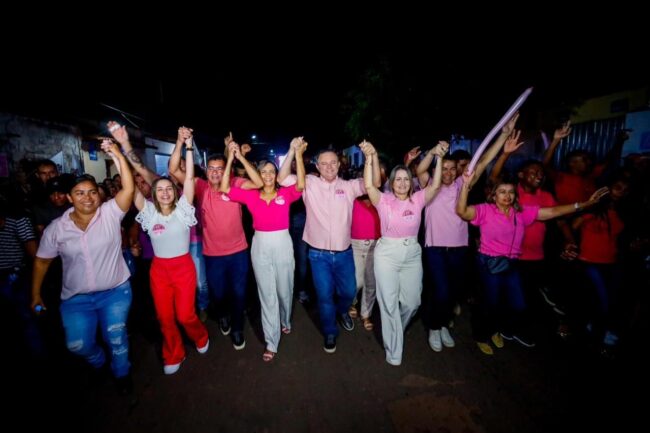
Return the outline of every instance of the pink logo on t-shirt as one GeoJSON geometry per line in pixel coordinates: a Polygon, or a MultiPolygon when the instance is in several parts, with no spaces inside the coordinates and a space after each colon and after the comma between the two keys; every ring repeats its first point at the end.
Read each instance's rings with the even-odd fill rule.
{"type": "Polygon", "coordinates": [[[230,199],[228,195],[222,193],[221,196],[222,200],[225,201],[230,201],[230,199]]]}
{"type": "Polygon", "coordinates": [[[151,233],[153,233],[155,235],[162,235],[166,228],[165,227],[163,224],[155,224],[152,228],[151,233]]]}
{"type": "Polygon", "coordinates": [[[275,203],[279,205],[283,205],[285,204],[285,200],[283,196],[277,196],[274,201],[275,201],[275,203]]]}
{"type": "Polygon", "coordinates": [[[338,189],[336,190],[335,191],[335,195],[337,199],[345,199],[345,191],[342,189],[338,189]]]}
{"type": "Polygon", "coordinates": [[[415,217],[414,213],[410,210],[409,211],[408,209],[403,212],[402,217],[405,221],[410,222],[414,221],[415,217]]]}

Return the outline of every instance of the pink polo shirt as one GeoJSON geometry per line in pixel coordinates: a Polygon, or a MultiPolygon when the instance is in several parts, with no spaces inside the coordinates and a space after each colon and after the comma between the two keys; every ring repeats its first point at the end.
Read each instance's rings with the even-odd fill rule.
{"type": "Polygon", "coordinates": [[[458,195],[463,183],[463,177],[458,177],[454,182],[449,185],[442,185],[438,193],[430,203],[425,208],[425,246],[430,247],[434,246],[439,247],[462,247],[468,245],[468,224],[457,215],[455,211],[458,195]]]}
{"type": "Polygon", "coordinates": [[[382,193],[379,202],[376,206],[381,222],[381,233],[382,237],[391,238],[398,238],[417,237],[421,219],[422,210],[425,204],[425,191],[421,190],[414,193],[411,197],[404,200],[400,200],[392,193],[382,193]]]}
{"type": "MultiPolygon", "coordinates": [[[[201,215],[203,242],[203,254],[207,256],[222,256],[229,255],[243,251],[248,247],[242,224],[242,212],[240,204],[231,200],[227,195],[211,188],[207,181],[199,178],[196,182],[196,196],[201,215]]],[[[242,178],[236,177],[231,179],[231,186],[240,187],[246,180],[242,178]]]]}
{"type": "MultiPolygon", "coordinates": [[[[544,241],[546,229],[546,223],[537,220],[525,228],[522,246],[522,252],[519,259],[524,260],[542,260],[544,257],[544,241]]],[[[538,189],[533,194],[526,192],[519,184],[517,188],[520,203],[524,206],[551,207],[556,206],[557,202],[549,192],[538,189]]]]}
{"type": "Polygon", "coordinates": [[[130,274],[122,255],[121,240],[121,228],[120,224],[125,214],[116,203],[114,198],[99,206],[85,232],[75,225],[70,216],[75,208],[70,208],[60,217],[56,219],[45,229],[37,254],[39,258],[50,259],[60,255],[62,259],[63,277],[63,283],[61,299],[65,300],[77,294],[90,293],[112,289],[122,284],[129,278],[130,274]]]}
{"type": "Polygon", "coordinates": [[[351,229],[351,238],[357,240],[376,240],[381,236],[379,216],[375,207],[369,202],[367,203],[359,199],[355,199],[353,206],[353,211],[351,229]]]}
{"type": "Polygon", "coordinates": [[[518,258],[521,253],[521,246],[525,227],[533,223],[537,218],[539,206],[527,206],[523,207],[522,211],[516,214],[516,225],[514,217],[515,213],[512,208],[508,216],[502,213],[495,204],[489,203],[485,203],[473,206],[476,212],[475,218],[470,222],[472,225],[479,226],[481,234],[479,252],[489,256],[507,256],[511,258],[518,258]]]}
{"type": "Polygon", "coordinates": [[[246,204],[253,218],[253,228],[257,231],[263,231],[267,232],[285,230],[289,229],[289,217],[290,205],[301,197],[302,193],[296,190],[295,185],[290,187],[281,187],[278,191],[276,197],[267,204],[260,196],[261,190],[245,190],[232,186],[228,195],[232,201],[246,204]]]}
{"type": "MultiPolygon", "coordinates": [[[[351,227],[353,203],[355,198],[366,193],[362,178],[348,181],[337,178],[332,182],[328,182],[317,176],[307,174],[305,189],[303,193],[303,199],[305,203],[307,217],[303,237],[304,241],[315,248],[338,251],[343,251],[351,246],[351,227]]],[[[290,175],[281,183],[286,186],[296,183],[296,175],[290,175]]]]}

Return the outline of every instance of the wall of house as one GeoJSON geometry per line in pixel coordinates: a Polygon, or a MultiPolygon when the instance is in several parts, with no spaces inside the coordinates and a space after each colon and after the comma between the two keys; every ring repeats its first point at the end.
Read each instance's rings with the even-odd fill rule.
{"type": "Polygon", "coordinates": [[[8,113],[0,113],[0,152],[5,154],[10,170],[16,170],[18,163],[24,159],[34,161],[42,159],[53,159],[60,165],[59,169],[63,172],[76,172],[81,170],[82,153],[81,148],[81,133],[79,129],[73,126],[24,117],[8,113]]]}

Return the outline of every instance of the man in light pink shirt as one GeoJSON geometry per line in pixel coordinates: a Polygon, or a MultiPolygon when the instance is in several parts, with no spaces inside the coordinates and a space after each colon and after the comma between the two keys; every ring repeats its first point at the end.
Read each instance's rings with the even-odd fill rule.
{"type": "MultiPolygon", "coordinates": [[[[356,292],[354,260],[351,245],[351,230],[352,212],[354,200],[365,193],[362,179],[346,181],[338,177],[340,162],[336,153],[332,150],[324,150],[317,155],[316,164],[320,177],[312,175],[306,176],[306,186],[303,194],[307,215],[303,239],[310,246],[309,257],[318,304],[322,332],[325,338],[324,349],[327,353],[334,353],[336,349],[336,339],[339,332],[336,323],[337,313],[344,329],[351,331],[355,326],[348,313],[356,292]]],[[[278,182],[284,186],[295,182],[295,178],[290,175],[291,163],[295,155],[294,149],[290,149],[278,175],[278,182]]],[[[374,165],[373,180],[379,188],[380,183],[379,164],[377,154],[372,144],[364,141],[359,145],[366,158],[373,158],[374,165]]]]}

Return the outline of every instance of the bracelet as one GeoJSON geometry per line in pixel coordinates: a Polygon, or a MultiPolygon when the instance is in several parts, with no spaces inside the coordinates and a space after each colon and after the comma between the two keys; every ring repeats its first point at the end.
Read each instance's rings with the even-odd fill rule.
{"type": "Polygon", "coordinates": [[[574,204],[574,208],[577,212],[578,211],[582,210],[582,208],[579,204],[579,202],[575,202],[574,204]]]}
{"type": "Polygon", "coordinates": [[[193,147],[186,147],[186,151],[189,150],[189,151],[193,151],[193,147]]]}

